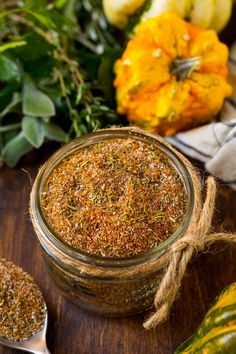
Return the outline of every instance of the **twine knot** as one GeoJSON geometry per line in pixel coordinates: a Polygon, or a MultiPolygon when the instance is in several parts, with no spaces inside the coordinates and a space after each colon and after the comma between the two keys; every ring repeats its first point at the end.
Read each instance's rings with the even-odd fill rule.
{"type": "Polygon", "coordinates": [[[185,236],[178,240],[169,247],[168,254],[168,267],[157,290],[154,301],[154,305],[156,310],[144,323],[144,328],[149,329],[153,328],[167,318],[171,306],[175,299],[188,264],[194,252],[199,252],[204,250],[205,246],[219,240],[233,243],[236,243],[236,234],[216,233],[208,233],[211,227],[216,195],[216,183],[213,177],[208,177],[207,182],[207,189],[206,198],[203,206],[199,202],[201,199],[201,190],[195,190],[195,195],[197,202],[189,227],[185,236]]]}
{"type": "Polygon", "coordinates": [[[173,247],[171,245],[169,253],[173,253],[178,252],[190,247],[194,249],[195,252],[203,251],[203,250],[205,246],[204,237],[206,235],[200,235],[200,237],[199,238],[194,236],[195,235],[188,234],[181,239],[176,242],[173,247]]]}

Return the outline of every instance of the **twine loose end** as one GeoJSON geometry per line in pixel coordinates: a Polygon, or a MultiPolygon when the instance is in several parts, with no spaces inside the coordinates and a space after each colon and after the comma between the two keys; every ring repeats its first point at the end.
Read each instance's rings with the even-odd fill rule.
{"type": "Polygon", "coordinates": [[[169,309],[167,304],[163,304],[156,312],[152,313],[148,319],[143,323],[143,327],[147,330],[155,328],[156,326],[165,321],[168,315],[169,309]]]}

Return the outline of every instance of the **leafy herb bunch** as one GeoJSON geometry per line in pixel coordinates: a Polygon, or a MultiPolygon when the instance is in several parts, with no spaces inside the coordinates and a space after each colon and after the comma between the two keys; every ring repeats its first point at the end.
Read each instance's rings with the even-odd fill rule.
{"type": "Polygon", "coordinates": [[[15,166],[21,157],[34,148],[39,148],[47,139],[65,143],[71,138],[77,137],[82,134],[110,124],[119,123],[119,119],[113,109],[112,83],[112,67],[114,60],[120,53],[120,47],[113,35],[106,22],[101,7],[101,1],[95,0],[85,0],[76,2],[76,0],[59,0],[48,2],[44,0],[27,0],[23,1],[5,0],[0,6],[0,166],[5,163],[10,166],[15,166]]]}

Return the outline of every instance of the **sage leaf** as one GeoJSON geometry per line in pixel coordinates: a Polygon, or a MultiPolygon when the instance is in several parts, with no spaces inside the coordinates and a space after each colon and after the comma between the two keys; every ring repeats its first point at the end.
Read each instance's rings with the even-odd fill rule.
{"type": "Polygon", "coordinates": [[[43,144],[44,140],[44,132],[43,127],[41,122],[38,118],[30,116],[24,116],[22,122],[22,130],[24,134],[24,136],[29,143],[36,148],[38,148],[43,144]]]}
{"type": "MultiPolygon", "coordinates": [[[[52,50],[53,48],[51,44],[46,41],[46,39],[41,36],[37,33],[30,30],[27,33],[27,37],[24,39],[27,40],[27,45],[25,46],[15,48],[11,50],[11,54],[20,61],[23,65],[23,71],[28,73],[28,64],[37,66],[37,63],[34,62],[39,59],[44,58],[44,64],[48,65],[47,64],[47,60],[53,61],[52,54],[52,50]]],[[[48,77],[48,73],[44,74],[43,70],[41,76],[42,78],[48,77]]],[[[35,78],[29,73],[33,80],[35,78]]]]}
{"type": "MultiPolygon", "coordinates": [[[[35,79],[35,81],[42,80],[50,76],[53,70],[53,67],[54,63],[51,57],[45,56],[41,56],[40,50],[38,50],[38,58],[32,60],[27,61],[24,63],[24,67],[27,72],[31,77],[35,79]]],[[[32,50],[30,49],[32,48],[28,47],[27,52],[28,53],[28,50],[32,50]]],[[[32,54],[34,57],[36,50],[34,50],[34,54],[32,54]]],[[[44,88],[44,93],[48,93],[47,92],[44,88]]],[[[30,56],[27,54],[28,58],[30,56]]],[[[49,95],[52,97],[54,96],[49,95]]]]}
{"type": "Polygon", "coordinates": [[[16,64],[13,60],[2,54],[0,56],[0,81],[8,81],[12,79],[17,79],[19,75],[19,73],[18,68],[16,64]]]}
{"type": "Polygon", "coordinates": [[[27,115],[35,117],[43,117],[54,116],[55,114],[55,109],[54,104],[50,98],[49,96],[48,96],[31,85],[27,84],[24,89],[23,96],[23,111],[24,115],[27,115]]]}
{"type": "Polygon", "coordinates": [[[44,136],[51,140],[64,143],[68,141],[68,135],[57,125],[53,123],[46,123],[42,121],[43,130],[44,132],[44,136]]]}
{"type": "Polygon", "coordinates": [[[32,146],[26,139],[23,132],[21,132],[18,134],[11,140],[5,145],[2,151],[2,158],[5,163],[9,166],[12,167],[16,166],[16,165],[22,156],[34,148],[32,146]]]}
{"type": "Polygon", "coordinates": [[[3,147],[9,142],[16,137],[19,132],[19,130],[17,129],[15,130],[9,130],[5,132],[1,133],[2,145],[3,147]]]}

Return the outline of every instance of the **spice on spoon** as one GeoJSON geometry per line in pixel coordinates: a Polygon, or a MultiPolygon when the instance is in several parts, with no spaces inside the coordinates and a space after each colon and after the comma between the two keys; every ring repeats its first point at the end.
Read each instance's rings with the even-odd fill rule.
{"type": "Polygon", "coordinates": [[[134,139],[112,139],[83,148],[63,159],[51,172],[44,185],[41,196],[41,203],[43,212],[48,224],[58,237],[68,244],[87,253],[107,257],[127,257],[139,254],[158,245],[172,235],[181,224],[186,210],[186,196],[182,179],[172,165],[168,157],[157,147],[134,139]]]}
{"type": "Polygon", "coordinates": [[[10,340],[17,341],[28,340],[33,335],[39,332],[43,326],[46,313],[46,305],[39,289],[31,276],[15,265],[11,262],[5,259],[0,257],[0,336],[5,337],[10,340]]]}

